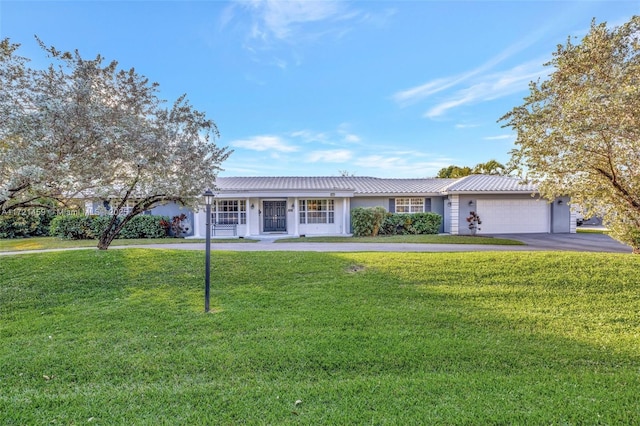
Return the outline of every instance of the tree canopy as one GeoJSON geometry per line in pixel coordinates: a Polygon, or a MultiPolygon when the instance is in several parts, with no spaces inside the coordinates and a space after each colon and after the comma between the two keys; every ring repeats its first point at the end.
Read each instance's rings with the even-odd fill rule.
{"type": "Polygon", "coordinates": [[[587,35],[577,44],[570,37],[564,45],[559,45],[547,65],[552,69],[547,80],[530,83],[530,92],[522,105],[516,107],[500,119],[517,131],[516,149],[512,152],[512,164],[531,180],[538,183],[541,194],[550,199],[560,196],[568,196],[585,211],[585,216],[600,215],[617,239],[632,246],[635,252],[640,252],[640,23],[640,16],[634,16],[630,21],[618,27],[610,28],[605,24],[593,21],[587,35]]]}
{"type": "Polygon", "coordinates": [[[2,183],[0,190],[0,209],[7,210],[33,205],[45,197],[65,205],[79,201],[109,201],[111,222],[99,239],[98,247],[106,249],[124,225],[133,217],[156,206],[172,202],[197,207],[203,189],[213,187],[221,164],[231,153],[225,148],[218,148],[214,141],[219,135],[215,123],[190,105],[185,95],[181,96],[168,108],[158,96],[159,86],[133,70],[120,70],[116,61],[107,62],[100,56],[88,61],[77,52],[62,52],[39,42],[53,63],[45,70],[28,69],[24,58],[16,56],[17,46],[4,39],[1,46],[0,78],[2,95],[0,102],[4,118],[0,127],[0,160],[2,183]]]}
{"type": "Polygon", "coordinates": [[[513,171],[494,159],[492,159],[484,163],[479,163],[472,168],[465,166],[460,166],[452,165],[440,170],[437,175],[438,178],[457,178],[471,175],[472,174],[506,175],[510,174],[513,171]]]}

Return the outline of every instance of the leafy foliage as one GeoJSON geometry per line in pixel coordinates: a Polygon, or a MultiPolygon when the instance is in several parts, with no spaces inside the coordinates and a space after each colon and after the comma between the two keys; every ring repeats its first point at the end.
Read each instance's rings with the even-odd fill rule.
{"type": "Polygon", "coordinates": [[[0,238],[17,238],[48,235],[49,231],[49,224],[53,215],[47,210],[42,210],[41,214],[37,214],[25,212],[20,212],[0,214],[0,238]]]}
{"type": "Polygon", "coordinates": [[[382,233],[386,235],[426,234],[437,234],[442,222],[442,217],[436,213],[428,212],[423,213],[391,213],[387,214],[382,226],[382,233]]]}
{"type": "Polygon", "coordinates": [[[504,165],[493,158],[485,163],[479,163],[472,168],[465,166],[462,167],[454,165],[449,166],[440,170],[437,175],[438,178],[456,178],[468,176],[474,174],[503,175],[509,175],[514,169],[504,165]]]}
{"type": "Polygon", "coordinates": [[[386,214],[386,209],[380,205],[376,207],[359,207],[351,210],[351,220],[353,231],[353,235],[356,237],[360,237],[377,236],[380,230],[386,214]]]}
{"type": "Polygon", "coordinates": [[[587,216],[600,215],[614,238],[633,247],[635,252],[640,252],[640,241],[637,236],[640,229],[640,93],[640,16],[635,16],[624,25],[610,29],[604,23],[598,24],[593,20],[589,33],[576,45],[570,38],[554,52],[552,60],[545,65],[553,68],[547,80],[530,83],[530,93],[522,103],[500,119],[518,132],[516,143],[517,147],[512,153],[512,164],[538,184],[541,194],[550,200],[558,196],[570,196],[573,202],[579,204],[587,216]]]}
{"type": "MultiPolygon", "coordinates": [[[[105,228],[111,225],[111,216],[103,216],[66,215],[55,216],[51,223],[50,232],[51,236],[68,239],[93,239],[98,238],[105,232],[105,228]]],[[[167,236],[167,229],[163,222],[168,221],[168,217],[164,216],[148,215],[139,215],[128,221],[122,228],[118,235],[118,238],[128,239],[149,238],[162,238],[167,236]]],[[[120,226],[120,221],[115,223],[120,226]]]]}
{"type": "Polygon", "coordinates": [[[103,228],[98,247],[104,250],[129,221],[146,210],[171,202],[196,207],[204,187],[213,187],[221,164],[231,153],[227,148],[218,148],[213,141],[220,135],[215,123],[190,105],[185,95],[180,96],[168,109],[158,96],[159,86],[133,70],[120,70],[116,61],[107,63],[99,54],[94,60],[85,60],[78,51],[65,53],[39,43],[52,61],[47,70],[33,70],[26,67],[26,59],[16,56],[17,47],[4,40],[0,45],[0,76],[3,89],[0,101],[1,112],[10,112],[0,123],[0,210],[33,203],[36,197],[49,197],[67,205],[77,198],[97,201],[108,200],[113,208],[109,224],[103,228]],[[124,205],[131,208],[126,216],[117,216],[124,205]]]}

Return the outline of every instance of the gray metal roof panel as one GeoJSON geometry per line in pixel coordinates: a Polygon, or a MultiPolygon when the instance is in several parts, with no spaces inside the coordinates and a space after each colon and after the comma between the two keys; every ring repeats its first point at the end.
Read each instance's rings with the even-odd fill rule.
{"type": "Polygon", "coordinates": [[[429,194],[439,193],[456,179],[439,179],[435,178],[415,179],[392,179],[369,177],[337,176],[335,177],[219,177],[216,182],[218,189],[223,192],[246,191],[285,191],[318,190],[335,190],[352,191],[356,194],[429,194]]]}
{"type": "Polygon", "coordinates": [[[510,176],[488,175],[471,175],[457,180],[446,188],[446,192],[534,192],[538,191],[537,185],[526,182],[519,178],[510,176]]]}

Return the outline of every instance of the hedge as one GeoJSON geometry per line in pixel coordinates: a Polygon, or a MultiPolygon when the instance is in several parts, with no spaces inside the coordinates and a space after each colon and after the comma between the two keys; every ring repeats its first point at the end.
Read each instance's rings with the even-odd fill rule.
{"type": "Polygon", "coordinates": [[[387,210],[383,207],[380,206],[376,207],[358,207],[351,210],[351,220],[353,231],[353,235],[356,237],[369,236],[377,236],[382,225],[387,210]]]}
{"type": "Polygon", "coordinates": [[[0,214],[0,238],[19,238],[48,235],[49,231],[49,224],[54,216],[51,212],[44,210],[39,214],[29,213],[25,212],[13,213],[4,213],[0,214]]]}
{"type": "Polygon", "coordinates": [[[422,234],[438,234],[442,221],[442,217],[438,214],[429,212],[423,213],[388,213],[386,216],[381,228],[381,233],[387,235],[422,234]]]}
{"type": "MultiPolygon", "coordinates": [[[[67,239],[91,239],[98,238],[111,219],[111,216],[63,215],[65,216],[57,216],[52,220],[50,228],[50,235],[67,239]]],[[[146,215],[139,215],[132,218],[123,228],[117,238],[129,239],[144,238],[162,238],[167,236],[167,229],[166,224],[170,223],[168,216],[146,215]]]]}

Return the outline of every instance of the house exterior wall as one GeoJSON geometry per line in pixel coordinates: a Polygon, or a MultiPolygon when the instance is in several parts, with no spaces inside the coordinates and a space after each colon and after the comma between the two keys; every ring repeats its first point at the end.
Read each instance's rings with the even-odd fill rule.
{"type": "MultiPolygon", "coordinates": [[[[572,215],[570,207],[570,199],[567,197],[559,197],[551,204],[551,233],[568,233],[575,232],[575,226],[574,224],[572,232],[572,215]]],[[[575,224],[575,217],[573,217],[573,223],[575,224]]]]}

